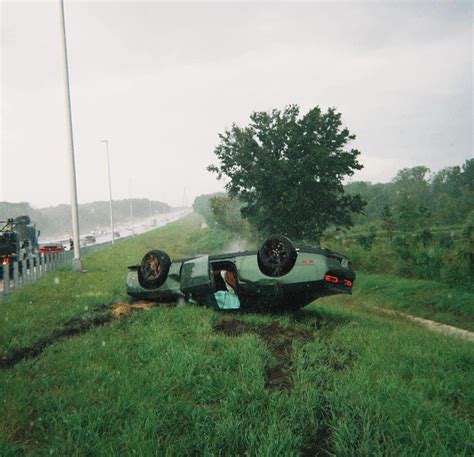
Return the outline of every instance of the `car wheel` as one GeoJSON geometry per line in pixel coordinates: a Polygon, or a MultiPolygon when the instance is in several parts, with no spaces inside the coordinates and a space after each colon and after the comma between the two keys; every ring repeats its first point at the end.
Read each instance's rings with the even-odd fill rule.
{"type": "Polygon", "coordinates": [[[297,252],[291,240],[281,235],[273,235],[263,242],[258,252],[258,262],[260,270],[266,275],[274,277],[282,276],[290,272],[296,262],[297,252]]]}
{"type": "Polygon", "coordinates": [[[171,263],[171,259],[166,252],[158,250],[152,250],[147,252],[142,259],[138,273],[138,279],[141,286],[147,289],[155,289],[161,286],[166,280],[171,263]]]}

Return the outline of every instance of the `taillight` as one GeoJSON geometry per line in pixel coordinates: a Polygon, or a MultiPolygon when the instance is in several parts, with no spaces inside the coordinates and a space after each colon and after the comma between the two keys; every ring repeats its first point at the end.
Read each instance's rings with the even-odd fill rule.
{"type": "Polygon", "coordinates": [[[335,276],[329,275],[325,275],[325,281],[328,282],[336,284],[339,282],[339,278],[335,276]]]}
{"type": "Polygon", "coordinates": [[[344,286],[351,287],[352,287],[353,283],[353,282],[347,279],[345,279],[344,282],[344,286]]]}

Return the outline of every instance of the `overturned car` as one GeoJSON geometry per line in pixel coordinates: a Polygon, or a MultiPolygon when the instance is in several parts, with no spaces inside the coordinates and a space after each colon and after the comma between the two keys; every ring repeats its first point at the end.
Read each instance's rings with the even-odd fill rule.
{"type": "Polygon", "coordinates": [[[229,292],[235,295],[231,308],[296,309],[303,307],[318,298],[336,294],[351,294],[355,276],[351,262],[344,256],[327,249],[304,246],[296,246],[287,238],[281,235],[275,235],[264,241],[258,251],[247,251],[215,255],[204,255],[172,261],[164,251],[152,250],[146,253],[139,265],[130,266],[126,281],[127,293],[132,297],[137,299],[167,302],[183,299],[195,301],[203,305],[222,308],[220,299],[229,292]]]}

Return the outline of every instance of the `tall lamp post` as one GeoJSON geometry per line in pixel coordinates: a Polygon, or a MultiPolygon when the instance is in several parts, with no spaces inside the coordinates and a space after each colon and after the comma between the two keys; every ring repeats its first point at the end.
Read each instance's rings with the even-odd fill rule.
{"type": "Polygon", "coordinates": [[[66,101],[66,115],[68,127],[68,163],[70,187],[70,195],[73,237],[74,257],[72,263],[72,267],[74,271],[82,271],[82,264],[80,256],[79,220],[78,214],[77,191],[74,150],[73,132],[71,102],[69,78],[65,20],[64,7],[64,1],[62,0],[60,2],[62,34],[63,36],[62,43],[64,62],[64,77],[66,101]]]}
{"type": "Polygon", "coordinates": [[[132,196],[131,183],[131,179],[129,179],[129,196],[130,210],[131,226],[132,232],[132,236],[134,236],[134,231],[133,212],[133,205],[132,196]]]}
{"type": "Polygon", "coordinates": [[[113,214],[112,199],[111,177],[110,170],[110,162],[109,155],[108,140],[101,140],[102,143],[103,141],[106,145],[107,158],[108,170],[109,193],[110,209],[110,218],[112,237],[112,243],[113,245],[115,241],[114,226],[113,214]]]}

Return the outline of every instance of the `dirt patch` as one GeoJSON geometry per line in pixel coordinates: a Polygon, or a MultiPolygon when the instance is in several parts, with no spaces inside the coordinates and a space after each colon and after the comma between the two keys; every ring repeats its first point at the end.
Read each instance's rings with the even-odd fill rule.
{"type": "Polygon", "coordinates": [[[235,337],[251,333],[258,335],[267,345],[276,360],[275,365],[265,367],[266,378],[265,383],[265,387],[269,389],[278,389],[282,390],[291,388],[293,371],[292,360],[292,348],[294,340],[307,341],[312,341],[314,338],[314,334],[306,329],[295,326],[289,327],[283,327],[277,320],[267,325],[251,324],[238,319],[230,318],[224,318],[216,322],[213,327],[216,332],[235,337]]]}
{"type": "Polygon", "coordinates": [[[119,303],[112,305],[111,310],[112,314],[115,318],[125,316],[135,311],[143,310],[147,310],[158,306],[162,307],[173,308],[177,306],[176,303],[162,303],[142,301],[131,303],[119,303]]]}
{"type": "Polygon", "coordinates": [[[331,435],[329,427],[323,424],[318,430],[313,440],[306,444],[301,450],[301,457],[322,457],[332,456],[336,455],[330,449],[330,445],[331,435]]]}

